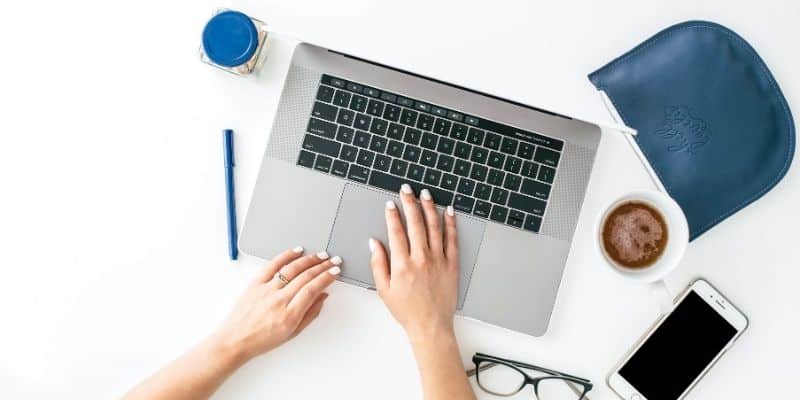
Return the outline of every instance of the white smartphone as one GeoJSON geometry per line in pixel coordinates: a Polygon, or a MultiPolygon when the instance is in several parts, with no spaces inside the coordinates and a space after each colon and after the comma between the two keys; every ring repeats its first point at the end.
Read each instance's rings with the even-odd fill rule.
{"type": "Polygon", "coordinates": [[[705,280],[697,280],[688,287],[668,314],[659,320],[608,378],[608,384],[619,396],[626,400],[681,400],[720,357],[738,338],[748,325],[748,319],[705,280]]]}

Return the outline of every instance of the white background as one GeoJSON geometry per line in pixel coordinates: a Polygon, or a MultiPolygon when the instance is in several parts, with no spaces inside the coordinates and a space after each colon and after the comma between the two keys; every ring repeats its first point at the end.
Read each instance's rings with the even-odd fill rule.
{"type": "MultiPolygon", "coordinates": [[[[209,1],[28,1],[6,3],[0,16],[0,183],[0,398],[114,398],[210,332],[262,262],[246,255],[237,263],[227,261],[220,129],[236,129],[239,218],[243,220],[294,42],[286,35],[577,117],[610,122],[610,117],[585,75],[661,29],[686,19],[709,19],[731,27],[749,41],[767,61],[794,111],[800,112],[800,58],[797,47],[800,5],[793,1],[546,2],[320,1],[209,1]],[[203,23],[220,5],[240,9],[271,24],[276,32],[260,76],[240,79],[200,63],[197,52],[203,23]]],[[[797,230],[800,177],[795,166],[775,190],[691,244],[682,265],[667,281],[674,293],[698,275],[707,278],[751,317],[751,328],[689,397],[695,399],[785,398],[793,388],[800,352],[797,230]]],[[[622,280],[604,267],[592,239],[595,219],[605,203],[630,190],[652,186],[621,136],[605,136],[602,143],[548,335],[537,339],[459,319],[456,326],[465,367],[475,351],[511,357],[592,378],[596,386],[591,399],[615,398],[603,381],[612,367],[658,315],[658,304],[648,288],[622,280]]],[[[276,398],[412,399],[421,397],[416,369],[405,338],[374,294],[336,283],[320,319],[295,341],[249,364],[224,385],[217,398],[276,398]]]]}

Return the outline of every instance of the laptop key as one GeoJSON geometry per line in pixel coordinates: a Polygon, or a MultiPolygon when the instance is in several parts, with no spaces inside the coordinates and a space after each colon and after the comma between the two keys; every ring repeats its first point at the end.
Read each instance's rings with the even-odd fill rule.
{"type": "Polygon", "coordinates": [[[399,124],[395,123],[390,123],[387,132],[387,136],[392,139],[402,140],[405,129],[405,127],[399,124]]]}
{"type": "Polygon", "coordinates": [[[418,102],[417,100],[414,107],[418,110],[427,112],[431,112],[431,105],[430,105],[426,103],[418,102]]]}
{"type": "Polygon", "coordinates": [[[446,155],[440,155],[437,163],[437,167],[436,168],[443,171],[450,172],[452,171],[454,162],[454,158],[446,155]]]}
{"type": "Polygon", "coordinates": [[[482,200],[489,200],[491,196],[492,188],[491,186],[481,183],[477,183],[474,193],[475,197],[482,200]]]}
{"type": "Polygon", "coordinates": [[[471,170],[470,177],[471,178],[479,182],[483,182],[486,178],[488,173],[488,167],[480,165],[473,165],[471,170]]]}
{"type": "Polygon", "coordinates": [[[465,125],[457,123],[454,123],[451,129],[451,133],[450,136],[459,140],[465,140],[467,135],[468,129],[469,128],[465,125]]]}
{"type": "Polygon", "coordinates": [[[397,103],[401,105],[406,107],[413,108],[414,106],[414,101],[410,99],[403,97],[398,97],[397,99],[397,103]]]}
{"type": "Polygon", "coordinates": [[[351,126],[353,125],[353,121],[355,118],[355,112],[343,108],[339,110],[338,116],[336,122],[342,125],[351,126]]]}
{"type": "Polygon", "coordinates": [[[441,118],[437,118],[435,123],[434,125],[433,132],[439,135],[442,135],[447,136],[449,132],[451,124],[451,122],[447,120],[441,118]]]}
{"type": "Polygon", "coordinates": [[[385,137],[388,126],[388,121],[377,118],[373,118],[370,128],[370,132],[371,132],[385,137]]]}
{"type": "Polygon", "coordinates": [[[410,146],[406,146],[403,156],[403,159],[407,161],[413,162],[415,163],[419,161],[421,149],[418,147],[412,146],[408,145],[410,146]]]}
{"type": "Polygon", "coordinates": [[[434,117],[430,115],[426,114],[420,114],[417,121],[416,127],[423,130],[428,131],[432,129],[434,121],[434,117]]]}
{"type": "Polygon", "coordinates": [[[377,136],[372,136],[369,148],[373,151],[377,153],[382,153],[385,151],[387,143],[387,139],[383,137],[377,136]]]}
{"type": "Polygon", "coordinates": [[[470,176],[469,175],[470,167],[470,163],[466,161],[462,160],[456,160],[455,166],[453,172],[457,175],[464,177],[470,176]]]}
{"type": "Polygon", "coordinates": [[[481,145],[484,139],[485,133],[484,131],[476,128],[470,128],[468,132],[467,142],[476,145],[481,145]]]}
{"type": "Polygon", "coordinates": [[[313,168],[314,163],[315,159],[315,154],[301,149],[298,159],[297,165],[303,166],[309,168],[313,168]]]}
{"type": "Polygon", "coordinates": [[[349,169],[348,175],[348,179],[361,183],[367,183],[369,175],[369,169],[363,167],[358,165],[352,164],[349,169]]]}
{"type": "Polygon", "coordinates": [[[508,209],[504,207],[498,205],[494,205],[490,215],[490,219],[498,222],[505,223],[507,217],[508,209]]]}
{"type": "Polygon", "coordinates": [[[331,170],[332,174],[338,176],[342,177],[346,177],[349,165],[348,163],[340,160],[334,160],[333,162],[333,166],[331,170]]]}
{"type": "Polygon", "coordinates": [[[558,152],[542,147],[538,147],[536,151],[535,160],[536,161],[543,164],[548,165],[552,167],[556,167],[558,163],[560,156],[558,152]]]}
{"type": "Polygon", "coordinates": [[[462,142],[457,142],[455,148],[454,155],[459,158],[466,159],[468,159],[472,149],[472,146],[466,143],[462,142]]]}
{"type": "Polygon", "coordinates": [[[314,169],[327,173],[329,173],[331,168],[333,159],[322,155],[319,155],[316,159],[315,166],[314,164],[314,169]]]}
{"type": "Polygon", "coordinates": [[[354,92],[361,93],[363,89],[364,88],[360,85],[355,83],[349,82],[346,85],[347,90],[353,91],[354,92]]]}
{"type": "Polygon", "coordinates": [[[338,108],[334,106],[324,103],[317,101],[314,105],[312,109],[312,116],[323,119],[329,121],[335,121],[337,116],[338,108]]]}
{"type": "Polygon", "coordinates": [[[505,205],[508,199],[509,195],[509,191],[496,187],[495,186],[492,193],[491,202],[497,204],[501,205],[505,205]]]}
{"type": "Polygon", "coordinates": [[[523,142],[520,142],[517,153],[518,156],[522,158],[527,160],[531,160],[533,157],[535,146],[531,144],[523,142]]]}
{"type": "Polygon", "coordinates": [[[364,94],[371,97],[378,98],[380,97],[380,91],[376,89],[369,87],[364,87],[363,91],[363,95],[364,94]]]}
{"type": "Polygon", "coordinates": [[[320,85],[316,95],[316,99],[324,102],[329,103],[332,101],[334,94],[334,88],[324,85],[320,85]]]}
{"type": "Polygon", "coordinates": [[[437,155],[435,152],[428,150],[423,150],[422,153],[420,161],[421,164],[431,168],[435,168],[437,159],[437,155]]]}
{"type": "Polygon", "coordinates": [[[484,146],[494,150],[498,150],[500,146],[501,140],[501,136],[487,131],[486,136],[484,143],[484,146]]]}
{"type": "Polygon", "coordinates": [[[523,229],[534,232],[538,233],[540,229],[542,218],[532,215],[527,215],[523,228],[523,229]]]}
{"type": "Polygon", "coordinates": [[[396,101],[396,95],[390,93],[384,92],[382,92],[380,98],[383,100],[387,101],[392,102],[396,101]]]}
{"type": "Polygon", "coordinates": [[[504,155],[498,152],[492,151],[489,155],[487,162],[488,165],[495,168],[502,168],[505,157],[504,155]]]}
{"type": "Polygon", "coordinates": [[[307,127],[307,131],[315,134],[321,136],[332,139],[335,137],[337,126],[333,123],[314,118],[312,116],[307,127]]]}
{"type": "Polygon", "coordinates": [[[367,102],[367,98],[362,96],[356,95],[354,94],[352,97],[349,108],[356,111],[360,112],[364,112],[366,109],[367,102]]]}
{"type": "Polygon", "coordinates": [[[424,178],[424,183],[434,186],[438,186],[441,178],[442,173],[440,171],[430,168],[426,170],[424,178]]]}
{"type": "Polygon", "coordinates": [[[377,154],[373,166],[376,169],[384,172],[388,172],[390,168],[391,162],[391,158],[387,156],[379,154],[377,154]]]}
{"type": "Polygon", "coordinates": [[[351,94],[347,92],[339,90],[337,90],[333,100],[333,104],[334,104],[341,107],[348,107],[351,98],[351,94]]]}
{"type": "Polygon", "coordinates": [[[391,166],[390,171],[393,175],[401,176],[404,177],[407,171],[408,165],[408,163],[404,161],[398,159],[394,159],[391,166]]]}
{"type": "Polygon", "coordinates": [[[507,224],[518,228],[522,228],[524,222],[525,214],[521,212],[514,210],[510,210],[508,216],[507,220],[507,224]]]}
{"type": "Polygon", "coordinates": [[[549,196],[551,186],[547,184],[529,179],[525,178],[523,183],[520,192],[524,194],[530,195],[536,197],[546,200],[549,196]]]}
{"type": "Polygon", "coordinates": [[[390,121],[396,122],[400,119],[401,108],[395,105],[387,104],[385,107],[383,114],[383,118],[384,118],[390,121]]]}
{"type": "Polygon", "coordinates": [[[538,179],[546,183],[552,183],[554,179],[555,173],[555,169],[552,168],[544,165],[543,165],[539,167],[538,179]]]}
{"type": "Polygon", "coordinates": [[[342,148],[340,158],[346,161],[353,162],[355,162],[357,157],[358,149],[352,146],[344,145],[342,148]]]}
{"type": "Polygon", "coordinates": [[[457,185],[458,179],[459,178],[455,176],[450,174],[444,173],[442,177],[441,184],[440,186],[445,189],[450,190],[455,190],[457,185]]]}
{"type": "Polygon", "coordinates": [[[359,113],[355,117],[354,123],[353,124],[354,128],[366,131],[367,130],[369,130],[370,124],[372,118],[364,114],[359,113]]]}
{"type": "Polygon", "coordinates": [[[371,167],[374,159],[375,155],[374,153],[370,151],[365,149],[361,149],[358,154],[357,161],[358,164],[367,167],[371,167]]]}
{"type": "Polygon", "coordinates": [[[424,174],[425,168],[417,164],[410,164],[408,170],[407,177],[416,181],[420,181],[424,178],[424,174]]]}
{"type": "Polygon", "coordinates": [[[512,191],[516,191],[519,189],[521,182],[522,178],[516,175],[511,174],[507,174],[504,182],[503,187],[512,191]]]}
{"type": "Polygon", "coordinates": [[[402,124],[414,127],[417,119],[417,112],[412,110],[406,109],[404,109],[401,114],[400,121],[402,124]]]}
{"type": "Polygon", "coordinates": [[[477,200],[472,214],[485,218],[489,218],[491,210],[491,204],[485,201],[477,200]]]}
{"type": "Polygon", "coordinates": [[[509,197],[508,206],[512,208],[527,212],[539,216],[543,216],[546,205],[544,201],[531,197],[512,192],[509,197]]]}
{"type": "Polygon", "coordinates": [[[416,129],[412,128],[405,128],[405,134],[403,139],[406,143],[415,145],[419,145],[422,136],[422,132],[416,129]]]}
{"type": "Polygon", "coordinates": [[[376,100],[370,100],[368,103],[367,109],[367,113],[371,115],[379,117],[382,116],[383,111],[384,107],[384,103],[376,100]]]}
{"type": "Polygon", "coordinates": [[[516,152],[518,142],[517,140],[506,137],[507,138],[503,138],[501,146],[501,151],[505,153],[510,155],[514,155],[516,152]]]}
{"type": "Polygon", "coordinates": [[[471,157],[471,161],[482,164],[484,164],[487,162],[488,156],[489,151],[484,148],[475,146],[477,147],[473,147],[471,157]]]}
{"type": "MultiPolygon", "coordinates": [[[[369,179],[369,185],[395,193],[399,191],[401,185],[405,183],[409,183],[417,194],[422,188],[427,188],[431,193],[435,203],[441,205],[449,205],[453,199],[453,193],[448,191],[403,178],[391,175],[378,171],[373,171],[369,179]]],[[[396,162],[400,160],[395,160],[396,162]]]]}
{"type": "Polygon", "coordinates": [[[353,145],[357,146],[358,147],[367,148],[369,145],[370,137],[372,136],[368,133],[363,131],[356,131],[354,138],[353,145]]]}
{"type": "Polygon", "coordinates": [[[461,194],[456,194],[453,204],[453,209],[467,213],[471,213],[474,205],[475,199],[461,194]]]}
{"type": "Polygon", "coordinates": [[[495,169],[491,169],[488,175],[488,177],[487,182],[492,185],[497,186],[501,186],[504,180],[505,173],[499,170],[495,169]]]}
{"type": "Polygon", "coordinates": [[[461,178],[458,185],[457,190],[460,193],[471,196],[473,193],[475,185],[475,182],[469,179],[461,178]]]}
{"type": "Polygon", "coordinates": [[[452,153],[454,149],[455,141],[451,139],[444,137],[440,137],[438,142],[437,151],[441,153],[448,154],[452,154],[452,153]]]}
{"type": "Polygon", "coordinates": [[[338,157],[341,144],[336,142],[312,135],[305,135],[302,147],[304,149],[332,157],[338,157]]]}
{"type": "Polygon", "coordinates": [[[398,158],[402,157],[403,152],[404,144],[398,141],[392,140],[390,140],[388,144],[386,153],[391,156],[394,157],[398,158]]]}
{"type": "Polygon", "coordinates": [[[438,139],[436,135],[432,133],[428,132],[424,132],[422,136],[421,142],[421,146],[426,148],[429,149],[435,149],[436,147],[437,139],[438,139]]]}
{"type": "Polygon", "coordinates": [[[352,142],[354,134],[354,129],[344,126],[339,126],[336,137],[336,140],[340,142],[346,143],[348,144],[352,142]]]}
{"type": "Polygon", "coordinates": [[[522,164],[522,160],[516,157],[512,156],[508,156],[505,163],[504,169],[509,172],[514,173],[519,173],[522,164]]]}
{"type": "Polygon", "coordinates": [[[524,161],[522,169],[521,174],[526,177],[532,178],[536,178],[538,170],[538,164],[535,163],[530,161],[524,161]]]}

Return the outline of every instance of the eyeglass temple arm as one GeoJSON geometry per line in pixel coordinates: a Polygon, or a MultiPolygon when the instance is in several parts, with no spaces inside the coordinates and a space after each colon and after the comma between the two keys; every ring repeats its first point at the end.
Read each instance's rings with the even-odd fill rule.
{"type": "Polygon", "coordinates": [[[493,362],[489,362],[482,365],[481,365],[479,369],[473,368],[466,370],[466,373],[467,377],[471,377],[475,375],[479,372],[485,371],[486,370],[492,368],[498,364],[493,362]]]}
{"type": "MultiPolygon", "coordinates": [[[[466,370],[467,377],[471,377],[477,374],[477,372],[481,372],[497,366],[498,364],[494,362],[488,362],[481,365],[479,369],[473,368],[466,370]]],[[[580,399],[591,400],[588,396],[584,394],[583,388],[579,388],[572,382],[567,380],[563,380],[577,396],[585,395],[580,399]]],[[[542,372],[550,372],[552,371],[542,368],[535,367],[534,369],[538,370],[542,370],[542,372]]],[[[533,366],[527,366],[527,364],[521,363],[515,363],[518,364],[522,364],[519,366],[526,366],[527,369],[533,366]]],[[[569,376],[569,375],[558,373],[555,371],[551,372],[555,372],[555,375],[564,375],[569,376]]],[[[582,380],[582,378],[577,378],[582,380]]]]}

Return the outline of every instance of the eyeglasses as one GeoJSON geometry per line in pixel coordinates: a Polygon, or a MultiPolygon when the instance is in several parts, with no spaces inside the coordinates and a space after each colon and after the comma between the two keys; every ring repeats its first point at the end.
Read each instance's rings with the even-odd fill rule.
{"type": "Polygon", "coordinates": [[[525,386],[529,384],[533,386],[536,400],[589,400],[586,394],[592,389],[593,385],[589,380],[560,372],[516,361],[509,360],[480,353],[476,353],[472,359],[476,367],[466,372],[468,377],[475,375],[479,387],[488,393],[499,396],[510,397],[522,391],[525,386]],[[533,377],[524,372],[523,369],[535,371],[546,375],[533,377]]]}

